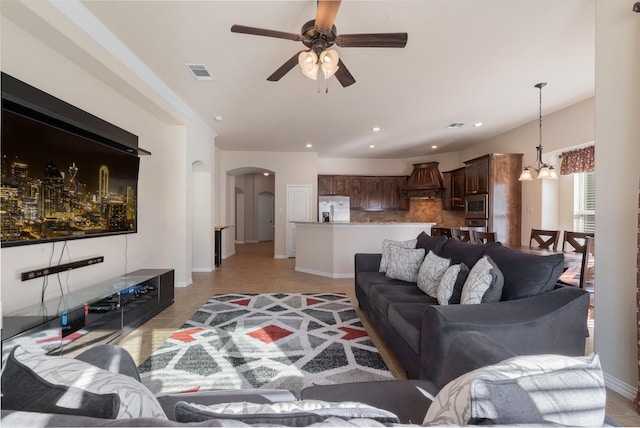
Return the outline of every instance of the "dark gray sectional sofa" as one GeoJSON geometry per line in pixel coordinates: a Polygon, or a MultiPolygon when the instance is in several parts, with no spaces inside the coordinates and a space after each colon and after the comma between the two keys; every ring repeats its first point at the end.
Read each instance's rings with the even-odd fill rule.
{"type": "Polygon", "coordinates": [[[439,384],[447,350],[454,338],[463,332],[472,331],[482,332],[517,355],[558,354],[573,356],[584,355],[587,332],[588,293],[578,288],[555,284],[564,267],[563,254],[543,255],[527,254],[503,246],[499,243],[481,245],[462,242],[444,237],[434,238],[422,232],[415,248],[425,248],[425,255],[431,250],[438,256],[451,259],[451,264],[463,263],[470,268],[484,255],[488,255],[502,272],[504,283],[500,301],[491,303],[439,305],[437,300],[421,291],[416,284],[390,278],[379,271],[381,254],[359,253],[355,255],[355,292],[360,306],[405,368],[410,379],[424,379],[439,384]]]}

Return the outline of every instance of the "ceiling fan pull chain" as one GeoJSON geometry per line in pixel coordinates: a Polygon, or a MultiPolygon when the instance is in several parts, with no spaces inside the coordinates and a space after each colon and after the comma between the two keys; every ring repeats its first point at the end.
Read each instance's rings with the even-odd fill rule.
{"type": "Polygon", "coordinates": [[[327,93],[328,95],[329,90],[328,87],[328,83],[325,90],[326,95],[327,93]]]}

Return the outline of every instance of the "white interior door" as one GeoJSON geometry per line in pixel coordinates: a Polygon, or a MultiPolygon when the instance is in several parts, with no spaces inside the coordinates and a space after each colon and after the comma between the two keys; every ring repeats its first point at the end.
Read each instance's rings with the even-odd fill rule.
{"type": "Polygon", "coordinates": [[[295,257],[295,222],[311,222],[311,196],[312,190],[311,185],[287,185],[287,196],[286,211],[287,215],[286,238],[286,252],[288,257],[295,257]]]}
{"type": "Polygon", "coordinates": [[[272,193],[263,192],[258,195],[258,214],[259,218],[258,239],[260,241],[272,241],[274,237],[274,231],[273,227],[274,219],[274,197],[272,193]]]}

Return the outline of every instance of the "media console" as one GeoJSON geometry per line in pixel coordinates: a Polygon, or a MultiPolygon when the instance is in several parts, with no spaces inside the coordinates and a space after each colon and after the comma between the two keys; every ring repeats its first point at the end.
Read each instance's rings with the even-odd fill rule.
{"type": "Polygon", "coordinates": [[[45,354],[71,355],[87,347],[103,343],[108,343],[121,336],[127,334],[169,306],[174,302],[174,270],[164,269],[142,269],[120,277],[113,278],[67,294],[4,315],[2,329],[2,348],[3,360],[13,347],[20,345],[40,348],[45,354]]]}

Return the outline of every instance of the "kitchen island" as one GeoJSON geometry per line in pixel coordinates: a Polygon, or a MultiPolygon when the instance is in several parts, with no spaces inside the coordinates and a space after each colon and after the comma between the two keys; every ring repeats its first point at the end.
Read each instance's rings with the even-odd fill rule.
{"type": "Polygon", "coordinates": [[[402,240],[414,239],[423,231],[430,235],[431,226],[436,223],[327,223],[295,222],[295,245],[296,251],[295,270],[301,272],[332,278],[354,278],[354,254],[359,253],[381,253],[383,239],[402,240]]]}

